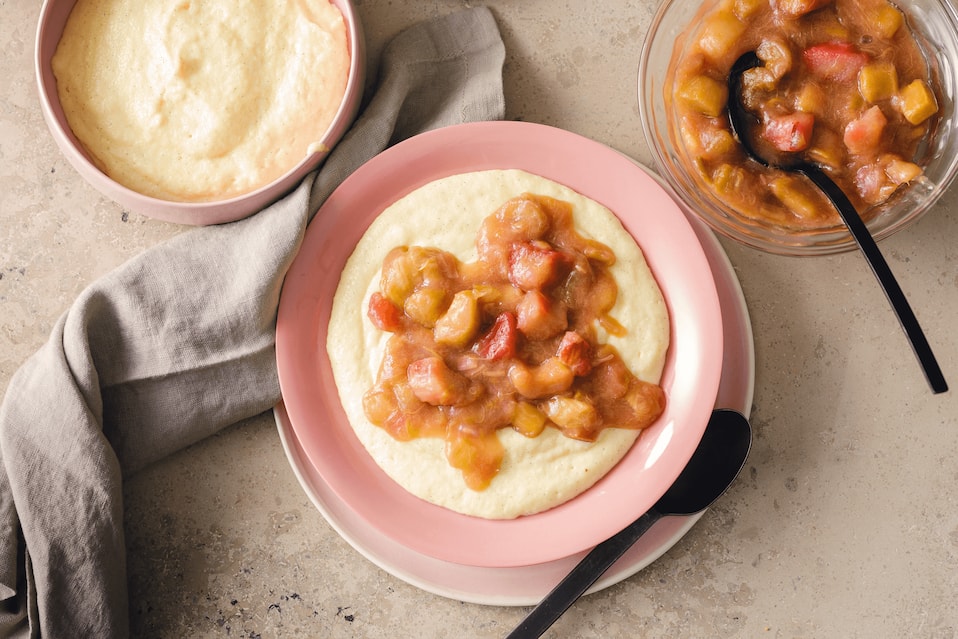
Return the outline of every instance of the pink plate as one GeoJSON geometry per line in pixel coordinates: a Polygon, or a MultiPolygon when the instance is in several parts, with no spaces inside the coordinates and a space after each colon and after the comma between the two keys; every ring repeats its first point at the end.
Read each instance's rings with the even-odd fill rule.
{"type": "MultiPolygon", "coordinates": [[[[486,568],[445,562],[420,554],[401,545],[371,527],[333,494],[306,459],[281,402],[273,409],[280,438],[295,475],[308,496],[330,525],[359,553],[393,576],[426,591],[456,600],[487,605],[527,606],[536,604],[582,559],[586,551],[550,562],[510,568],[486,568]]],[[[690,218],[709,259],[718,290],[723,315],[724,351],[722,375],[715,406],[735,409],[749,416],[754,390],[754,347],[747,306],[734,270],[715,235],[700,220],[690,218]]],[[[658,559],[682,538],[700,518],[701,513],[688,517],[666,517],[660,520],[607,571],[587,592],[597,592],[627,579],[658,559]]]]}
{"type": "Polygon", "coordinates": [[[681,471],[699,441],[716,398],[723,359],[723,326],[718,296],[710,265],[692,226],[667,192],[632,160],[592,140],[551,127],[519,122],[483,122],[450,127],[423,134],[394,146],[362,166],[331,195],[312,222],[284,284],[277,323],[277,362],[283,398],[292,428],[309,463],[337,497],[369,525],[405,547],[446,562],[485,567],[515,567],[552,561],[582,551],[615,533],[651,507],[681,471]],[[671,316],[672,339],[662,381],[669,400],[664,415],[643,433],[627,455],[610,473],[582,495],[546,512],[510,520],[486,520],[458,514],[413,497],[381,471],[355,436],[341,408],[325,348],[330,307],[343,265],[371,221],[392,202],[422,185],[448,175],[493,168],[519,168],[557,181],[599,202],[615,212],[639,244],[665,296],[671,316]]]}

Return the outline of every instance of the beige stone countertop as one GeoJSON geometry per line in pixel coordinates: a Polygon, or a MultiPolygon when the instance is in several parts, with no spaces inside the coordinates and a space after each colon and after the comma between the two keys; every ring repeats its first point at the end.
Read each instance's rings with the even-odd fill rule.
{"type": "MultiPolygon", "coordinates": [[[[861,256],[856,253],[810,259],[776,257],[723,241],[745,292],[755,337],[754,445],[743,475],[717,504],[657,562],[624,581],[580,600],[546,636],[613,639],[630,637],[842,638],[958,638],[958,393],[931,394],[891,310],[861,256]]],[[[141,637],[238,637],[391,638],[502,637],[525,615],[527,608],[468,603],[422,591],[374,565],[339,536],[310,502],[285,457],[271,413],[235,426],[134,476],[124,486],[133,636],[141,637]]],[[[0,388],[5,389],[13,372],[46,339],[56,319],[89,282],[145,249],[185,230],[123,210],[87,185],[61,156],[41,117],[32,62],[38,0],[3,0],[0,4],[0,388]]],[[[637,118],[636,79],[640,45],[655,8],[655,1],[455,0],[357,0],[373,65],[389,37],[417,20],[479,3],[492,8],[508,50],[504,73],[508,118],[554,125],[600,141],[647,164],[652,161],[637,118]]],[[[958,189],[954,189],[917,224],[880,245],[913,305],[952,385],[958,384],[958,189]]]]}

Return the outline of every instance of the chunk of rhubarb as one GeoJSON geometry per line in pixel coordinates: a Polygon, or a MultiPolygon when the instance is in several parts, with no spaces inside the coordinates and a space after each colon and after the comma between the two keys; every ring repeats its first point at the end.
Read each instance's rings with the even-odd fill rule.
{"type": "Polygon", "coordinates": [[[367,311],[367,316],[376,328],[385,331],[394,332],[400,329],[402,325],[402,313],[399,308],[380,292],[376,292],[371,295],[367,311]]]}
{"type": "Polygon", "coordinates": [[[584,376],[592,370],[592,348],[590,343],[578,333],[574,331],[567,331],[563,336],[557,348],[556,356],[578,376],[584,376]]]}
{"type": "Polygon", "coordinates": [[[407,377],[409,386],[416,397],[423,402],[433,405],[453,405],[465,402],[468,398],[469,381],[466,377],[448,367],[440,357],[429,357],[412,362],[407,368],[407,377]]]}
{"type": "Polygon", "coordinates": [[[810,143],[815,121],[814,114],[799,111],[792,113],[773,117],[766,120],[763,129],[763,137],[771,143],[778,150],[784,152],[798,152],[806,149],[810,143]]]}
{"type": "Polygon", "coordinates": [[[528,291],[517,304],[516,312],[518,329],[527,337],[534,340],[542,340],[558,335],[568,326],[567,311],[562,303],[552,300],[539,291],[528,291]]]}
{"type": "Polygon", "coordinates": [[[508,311],[498,315],[492,326],[478,341],[474,351],[481,357],[491,360],[497,360],[514,357],[516,352],[518,332],[516,316],[508,311]]]}
{"type": "Polygon", "coordinates": [[[803,51],[803,60],[812,74],[822,79],[838,82],[847,82],[855,80],[860,70],[870,59],[868,55],[854,47],[850,42],[830,42],[811,46],[803,51]]]}
{"type": "Polygon", "coordinates": [[[773,0],[772,5],[778,11],[790,17],[796,17],[810,13],[829,4],[831,4],[832,0],[773,0]]]}
{"type": "Polygon", "coordinates": [[[562,276],[567,273],[571,265],[567,257],[544,242],[525,242],[514,244],[509,254],[509,279],[514,286],[526,291],[543,289],[559,281],[562,276]]]}
{"type": "Polygon", "coordinates": [[[860,155],[877,153],[882,139],[883,133],[888,121],[879,106],[875,105],[868,109],[860,116],[847,124],[844,131],[843,140],[846,147],[851,153],[860,155]]]}

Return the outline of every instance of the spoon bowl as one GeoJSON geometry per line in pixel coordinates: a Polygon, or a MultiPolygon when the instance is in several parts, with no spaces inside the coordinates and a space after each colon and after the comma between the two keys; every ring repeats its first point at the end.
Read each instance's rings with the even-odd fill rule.
{"type": "Polygon", "coordinates": [[[674,483],[649,511],[617,534],[593,548],[576,566],[527,616],[507,637],[507,639],[529,639],[540,636],[609,568],[661,517],[674,515],[685,516],[700,512],[708,507],[725,492],[742,468],[750,450],[752,437],[750,425],[743,415],[734,410],[716,409],[711,416],[701,440],[688,463],[674,483]]]}
{"type": "Polygon", "coordinates": [[[751,159],[765,166],[798,173],[808,178],[826,195],[838,212],[882,287],[903,329],[922,368],[929,385],[934,393],[941,393],[949,390],[946,381],[921,327],[902,290],[864,222],[850,200],[825,171],[815,164],[804,160],[799,156],[778,155],[773,159],[758,150],[760,146],[752,136],[756,118],[746,110],[740,99],[743,75],[747,70],[763,65],[762,61],[755,52],[747,52],[738,58],[731,68],[728,80],[728,111],[731,130],[751,159]]]}

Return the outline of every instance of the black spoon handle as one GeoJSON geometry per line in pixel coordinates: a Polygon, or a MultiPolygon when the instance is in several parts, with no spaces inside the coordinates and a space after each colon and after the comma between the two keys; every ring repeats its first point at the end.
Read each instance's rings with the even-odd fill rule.
{"type": "Polygon", "coordinates": [[[539,637],[625,553],[662,515],[653,507],[623,530],[593,548],[570,572],[525,618],[505,639],[530,639],[539,637]]]}
{"type": "Polygon", "coordinates": [[[880,283],[903,329],[910,341],[914,352],[934,393],[942,393],[948,390],[947,383],[921,327],[897,281],[868,229],[843,191],[815,165],[802,164],[794,167],[815,183],[835,204],[845,223],[880,283]]]}

